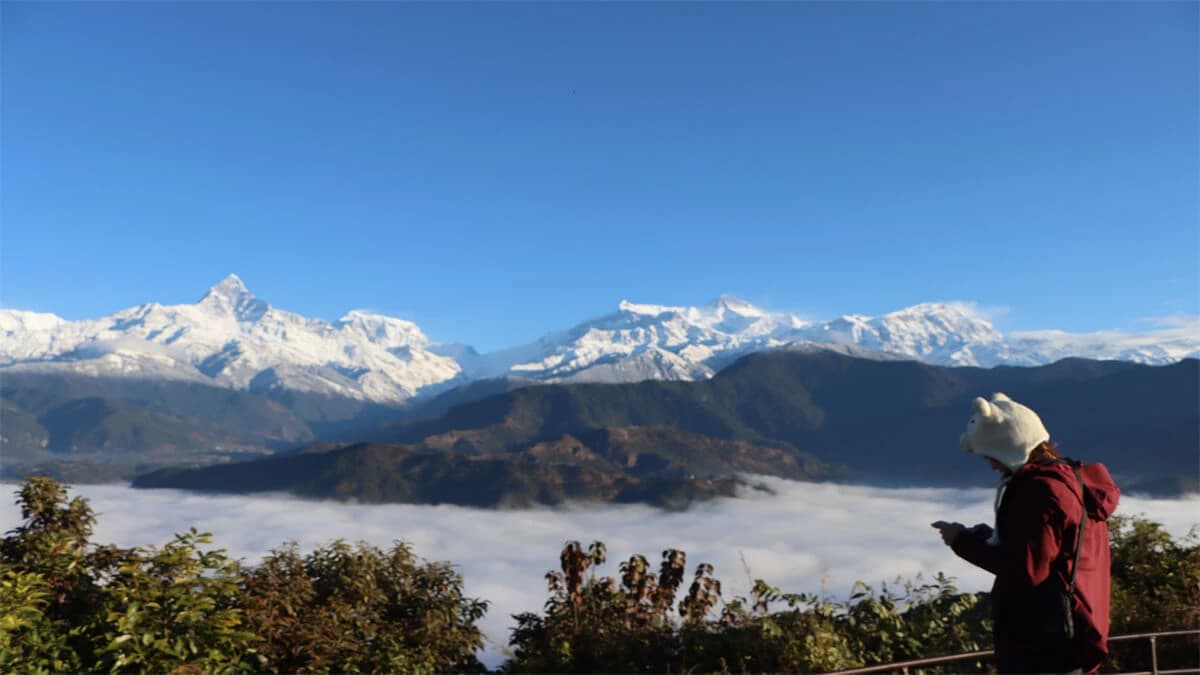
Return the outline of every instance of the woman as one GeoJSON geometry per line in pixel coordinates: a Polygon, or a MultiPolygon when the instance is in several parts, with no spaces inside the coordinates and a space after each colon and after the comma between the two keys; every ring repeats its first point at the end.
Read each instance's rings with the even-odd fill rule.
{"type": "Polygon", "coordinates": [[[969,529],[957,523],[935,523],[945,541],[958,556],[996,575],[992,593],[996,666],[1000,673],[1077,673],[1097,671],[1107,654],[1110,592],[1110,547],[1106,520],[1116,507],[1120,493],[1103,464],[1082,465],[1060,457],[1037,413],[997,392],[990,401],[978,397],[974,402],[975,412],[959,442],[967,452],[983,456],[1002,475],[995,500],[995,528],[981,524],[969,529]]]}

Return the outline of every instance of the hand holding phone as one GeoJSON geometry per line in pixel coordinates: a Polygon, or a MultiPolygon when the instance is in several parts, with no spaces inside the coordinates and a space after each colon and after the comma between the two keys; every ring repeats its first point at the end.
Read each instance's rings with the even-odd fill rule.
{"type": "Polygon", "coordinates": [[[965,529],[961,523],[940,520],[930,524],[931,526],[939,530],[942,539],[945,544],[950,545],[960,536],[965,529]]]}

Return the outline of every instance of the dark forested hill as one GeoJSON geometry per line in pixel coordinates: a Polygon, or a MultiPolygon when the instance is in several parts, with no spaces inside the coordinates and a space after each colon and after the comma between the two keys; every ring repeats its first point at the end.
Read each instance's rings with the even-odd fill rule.
{"type": "Polygon", "coordinates": [[[980,462],[962,453],[956,443],[971,412],[970,400],[1000,390],[1037,411],[1063,452],[1090,461],[1102,461],[1126,477],[1200,476],[1200,362],[1191,359],[1167,367],[1071,359],[1036,368],[949,368],[908,361],[876,361],[829,352],[781,350],[748,355],[708,381],[528,387],[453,408],[439,420],[374,431],[376,440],[431,443],[481,453],[510,450],[563,435],[609,426],[664,426],[718,438],[785,445],[835,465],[848,465],[854,475],[878,479],[954,481],[975,472],[980,462]]]}
{"type": "MultiPolygon", "coordinates": [[[[132,485],[141,488],[179,488],[230,493],[285,491],[301,496],[377,502],[445,503],[483,507],[517,507],[538,504],[559,504],[569,500],[641,503],[677,508],[714,496],[732,496],[740,482],[728,471],[719,476],[698,476],[644,465],[642,471],[626,472],[592,456],[591,461],[564,461],[541,454],[542,447],[523,453],[482,457],[396,445],[360,444],[324,452],[299,452],[259,460],[191,469],[161,469],[137,478],[132,485]]],[[[588,453],[587,449],[563,447],[564,452],[588,453]]],[[[795,477],[803,477],[798,467],[792,466],[795,477]]]]}
{"type": "Polygon", "coordinates": [[[15,478],[37,468],[71,481],[115,480],[143,466],[168,463],[203,463],[248,453],[254,455],[298,447],[319,439],[338,438],[343,429],[358,430],[377,419],[394,419],[404,412],[367,402],[280,391],[244,392],[192,382],[4,371],[0,384],[0,475],[15,478]]]}
{"type": "MultiPolygon", "coordinates": [[[[1126,488],[1168,493],[1194,486],[1200,473],[1200,365],[1195,359],[1156,368],[1121,362],[1068,360],[1037,368],[948,368],[907,361],[866,359],[820,350],[782,350],[748,355],[708,381],[529,386],[457,405],[437,419],[363,427],[362,440],[383,444],[313,453],[359,477],[339,480],[336,468],[325,468],[320,489],[309,475],[300,483],[263,487],[239,481],[240,489],[285,489],[321,496],[354,497],[375,489],[362,486],[361,469],[339,457],[371,447],[380,483],[399,470],[413,484],[410,452],[425,462],[446,462],[458,468],[438,475],[454,480],[492,466],[503,477],[512,465],[535,481],[560,482],[569,498],[573,483],[530,469],[529,465],[559,467],[552,471],[597,471],[614,484],[624,480],[710,480],[745,472],[815,478],[836,477],[888,485],[980,485],[993,480],[984,462],[959,450],[957,440],[969,416],[971,398],[1001,390],[1038,411],[1063,453],[1088,461],[1104,461],[1126,488]],[[394,452],[396,461],[381,461],[394,452]]],[[[151,482],[157,486],[221,488],[212,472],[159,473],[151,482]]],[[[399,488],[375,491],[382,499],[426,500],[420,492],[399,488]]],[[[262,472],[259,462],[219,468],[220,475],[229,480],[238,472],[262,472]]],[[[515,490],[535,502],[535,488],[515,490]]],[[[579,496],[612,497],[586,490],[579,496]]],[[[300,477],[303,471],[282,472],[300,477]]]]}

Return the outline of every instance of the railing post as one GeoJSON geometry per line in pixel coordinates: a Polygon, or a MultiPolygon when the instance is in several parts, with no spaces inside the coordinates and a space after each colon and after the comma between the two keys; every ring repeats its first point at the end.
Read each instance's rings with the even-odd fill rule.
{"type": "Polygon", "coordinates": [[[1152,664],[1152,674],[1157,675],[1158,673],[1158,664],[1156,642],[1156,636],[1152,635],[1149,639],[1150,640],[1152,664]]]}

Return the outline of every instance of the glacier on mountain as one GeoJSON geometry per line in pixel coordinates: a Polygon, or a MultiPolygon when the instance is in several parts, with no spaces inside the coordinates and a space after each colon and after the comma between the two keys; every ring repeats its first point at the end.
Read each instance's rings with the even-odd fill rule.
{"type": "Polygon", "coordinates": [[[413,322],[355,309],[332,323],[281,310],[252,294],[236,275],[229,275],[191,305],[143,304],[99,319],[68,321],[52,314],[0,309],[0,369],[54,371],[92,375],[184,379],[247,390],[287,389],[394,404],[470,381],[507,376],[554,382],[611,382],[650,379],[690,380],[707,378],[745,353],[777,348],[822,348],[860,354],[880,354],[954,366],[1039,365],[1071,356],[1162,364],[1200,355],[1200,318],[1185,318],[1147,333],[1034,331],[1005,335],[970,303],[923,303],[877,317],[847,315],[828,321],[810,322],[792,314],[767,311],[732,296],[722,296],[705,306],[687,307],[619,302],[616,311],[514,347],[483,354],[462,343],[433,343],[413,322]]]}

